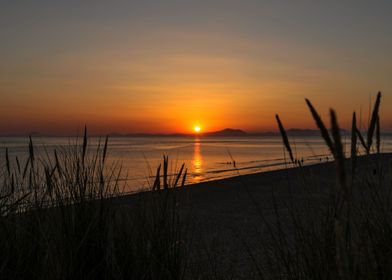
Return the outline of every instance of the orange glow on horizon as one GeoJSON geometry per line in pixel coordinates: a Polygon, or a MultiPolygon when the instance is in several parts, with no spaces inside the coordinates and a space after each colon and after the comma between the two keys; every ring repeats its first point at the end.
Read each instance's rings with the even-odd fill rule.
{"type": "Polygon", "coordinates": [[[361,112],[365,121],[379,90],[385,93],[380,110],[381,125],[387,133],[392,131],[392,103],[391,60],[392,56],[390,30],[392,19],[386,11],[390,8],[388,2],[376,6],[372,4],[357,5],[358,12],[352,12],[351,5],[321,5],[310,3],[275,3],[266,9],[264,1],[230,1],[224,5],[201,1],[158,1],[153,6],[145,1],[122,1],[116,4],[106,1],[99,5],[77,5],[66,0],[62,5],[42,0],[40,4],[21,5],[9,0],[3,12],[6,24],[0,25],[0,34],[6,34],[5,43],[0,48],[0,135],[5,136],[36,134],[66,136],[82,133],[85,125],[91,135],[180,134],[199,136],[229,128],[242,130],[248,133],[278,131],[274,114],[279,114],[286,129],[318,129],[303,98],[309,98],[324,120],[329,120],[329,107],[337,112],[340,128],[351,130],[352,111],[361,112]],[[336,16],[336,25],[348,22],[352,23],[346,28],[332,30],[329,14],[336,16]],[[35,21],[21,15],[28,14],[33,8],[35,21]],[[308,16],[309,10],[321,19],[316,21],[308,16]],[[290,14],[282,12],[288,7],[294,8],[290,14]],[[44,30],[35,36],[31,36],[31,31],[44,30]],[[323,34],[320,40],[310,40],[319,34],[323,34]],[[333,13],[343,8],[350,12],[333,13]],[[60,11],[54,18],[51,11],[60,11]],[[18,27],[10,33],[10,26],[18,27]],[[218,19],[220,24],[210,24],[218,19]],[[352,46],[360,46],[354,52],[352,46]],[[146,24],[146,19],[153,19],[146,24]]]}

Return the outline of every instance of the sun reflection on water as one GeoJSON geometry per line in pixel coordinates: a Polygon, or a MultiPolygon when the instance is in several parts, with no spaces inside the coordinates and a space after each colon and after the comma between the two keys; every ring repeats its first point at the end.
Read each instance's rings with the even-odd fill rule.
{"type": "Polygon", "coordinates": [[[203,170],[203,159],[201,153],[201,145],[200,140],[199,138],[195,138],[194,147],[194,151],[192,161],[192,165],[194,177],[194,181],[197,182],[201,181],[203,178],[202,174],[203,170]]]}

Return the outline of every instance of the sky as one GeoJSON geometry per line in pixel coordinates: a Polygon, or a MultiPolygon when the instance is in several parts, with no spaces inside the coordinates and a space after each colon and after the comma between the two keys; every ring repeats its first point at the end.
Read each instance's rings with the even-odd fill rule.
{"type": "Polygon", "coordinates": [[[277,130],[274,116],[277,112],[287,128],[314,128],[314,123],[304,101],[308,97],[327,119],[329,107],[336,109],[341,126],[348,128],[352,112],[356,109],[365,127],[368,119],[369,102],[373,102],[378,91],[382,91],[381,124],[384,131],[392,131],[392,85],[392,1],[288,1],[214,0],[72,1],[30,1],[0,0],[0,135],[20,135],[34,132],[57,135],[69,135],[80,131],[86,125],[92,133],[103,134],[112,132],[125,133],[145,132],[160,133],[188,133],[197,125],[205,132],[228,128],[238,128],[251,132],[277,130]]]}

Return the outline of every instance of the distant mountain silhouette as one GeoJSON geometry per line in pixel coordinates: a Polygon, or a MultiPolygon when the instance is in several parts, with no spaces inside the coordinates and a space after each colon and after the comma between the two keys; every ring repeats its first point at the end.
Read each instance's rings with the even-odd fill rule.
{"type": "Polygon", "coordinates": [[[238,129],[227,128],[222,130],[213,132],[204,133],[203,136],[212,136],[219,137],[240,136],[249,136],[249,133],[246,132],[242,130],[238,129]]]}
{"type": "MultiPolygon", "coordinates": [[[[320,136],[320,131],[316,129],[303,129],[294,128],[290,129],[287,129],[286,132],[288,136],[320,136]]],[[[280,136],[280,132],[262,132],[260,133],[254,133],[248,135],[259,136],[280,136]]],[[[341,134],[344,135],[348,134],[350,132],[341,128],[341,134]]]]}
{"type": "MultiPolygon", "coordinates": [[[[280,132],[263,132],[249,133],[239,129],[238,129],[227,128],[222,130],[214,132],[204,133],[203,136],[230,137],[230,136],[234,137],[249,136],[280,136],[280,132]]],[[[289,129],[286,131],[289,136],[320,136],[320,132],[319,130],[309,129],[304,129],[292,128],[294,129],[289,129]]],[[[344,135],[349,133],[349,131],[342,129],[341,130],[341,134],[344,135]]]]}
{"type": "MultiPolygon", "coordinates": [[[[199,136],[206,137],[259,137],[276,136],[280,136],[280,133],[276,131],[258,132],[246,132],[240,129],[227,128],[222,130],[210,132],[201,132],[199,136]]],[[[187,134],[183,133],[121,133],[113,132],[108,135],[114,137],[195,137],[194,133],[187,134]]],[[[306,136],[320,136],[319,130],[315,129],[303,129],[293,128],[286,131],[288,136],[299,136],[297,137],[306,136]]],[[[25,137],[30,135],[42,137],[73,136],[81,136],[79,135],[75,135],[51,134],[36,132],[32,132],[27,134],[23,133],[17,134],[0,134],[0,137],[25,137]]],[[[350,135],[350,130],[341,129],[341,134],[344,136],[350,135]]],[[[392,136],[392,131],[389,131],[381,133],[384,136],[392,136]]],[[[89,136],[99,137],[102,136],[107,136],[102,134],[90,134],[89,136]]]]}
{"type": "MultiPolygon", "coordinates": [[[[274,136],[280,136],[280,133],[275,131],[267,132],[261,132],[249,133],[244,131],[240,129],[227,128],[222,130],[210,132],[200,133],[200,136],[207,137],[241,137],[274,136]]],[[[115,137],[194,137],[195,134],[187,134],[175,133],[169,134],[155,133],[157,134],[149,133],[139,133],[125,134],[111,133],[110,136],[115,137]]],[[[319,130],[311,129],[303,129],[293,128],[286,131],[288,136],[320,136],[319,130]]],[[[348,135],[349,131],[342,129],[341,132],[342,135],[348,135]]]]}

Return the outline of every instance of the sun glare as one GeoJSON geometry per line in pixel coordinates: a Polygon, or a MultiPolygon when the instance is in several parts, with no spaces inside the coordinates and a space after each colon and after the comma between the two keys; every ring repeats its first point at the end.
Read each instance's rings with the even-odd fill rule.
{"type": "Polygon", "coordinates": [[[195,126],[194,129],[195,132],[198,133],[202,130],[201,129],[200,126],[195,126]]]}

